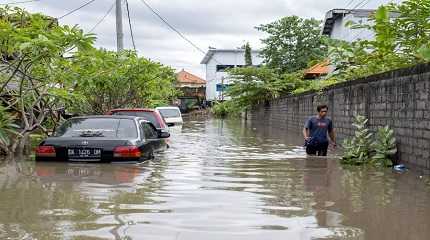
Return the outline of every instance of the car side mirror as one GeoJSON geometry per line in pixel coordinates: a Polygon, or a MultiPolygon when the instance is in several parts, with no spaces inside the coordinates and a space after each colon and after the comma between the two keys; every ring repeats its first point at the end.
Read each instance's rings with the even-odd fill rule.
{"type": "Polygon", "coordinates": [[[170,133],[169,132],[159,131],[158,133],[158,137],[161,138],[169,138],[170,137],[170,133]]]}

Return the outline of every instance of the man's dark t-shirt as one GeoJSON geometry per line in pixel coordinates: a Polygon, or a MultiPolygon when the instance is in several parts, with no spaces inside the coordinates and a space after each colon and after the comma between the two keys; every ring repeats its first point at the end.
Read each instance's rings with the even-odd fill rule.
{"type": "Polygon", "coordinates": [[[304,128],[309,129],[310,135],[311,138],[318,141],[320,143],[324,143],[328,142],[327,133],[327,132],[331,132],[333,129],[333,124],[331,120],[329,118],[325,118],[311,117],[306,122],[304,128]]]}

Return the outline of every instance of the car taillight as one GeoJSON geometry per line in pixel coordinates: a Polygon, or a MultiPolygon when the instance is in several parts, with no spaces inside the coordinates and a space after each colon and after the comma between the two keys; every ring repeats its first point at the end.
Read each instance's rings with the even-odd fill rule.
{"type": "Polygon", "coordinates": [[[43,157],[56,157],[56,151],[54,147],[52,146],[38,146],[36,149],[36,156],[43,157]]]}
{"type": "Polygon", "coordinates": [[[141,157],[141,153],[140,149],[136,146],[119,146],[114,149],[114,157],[117,158],[139,158],[141,157]]]}

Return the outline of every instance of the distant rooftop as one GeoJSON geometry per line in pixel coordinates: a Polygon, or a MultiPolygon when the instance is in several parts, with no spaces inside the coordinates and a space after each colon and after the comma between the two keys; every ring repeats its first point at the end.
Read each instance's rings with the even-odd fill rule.
{"type": "Polygon", "coordinates": [[[327,12],[325,18],[323,27],[322,32],[323,35],[330,35],[333,29],[334,24],[337,19],[349,14],[351,14],[355,17],[360,18],[368,18],[377,10],[371,9],[334,9],[327,12]]]}
{"type": "MultiPolygon", "coordinates": [[[[213,56],[215,53],[224,52],[232,52],[234,53],[245,52],[245,49],[223,49],[209,48],[209,49],[205,56],[201,62],[201,64],[207,64],[213,56]]],[[[258,54],[262,51],[258,50],[252,50],[252,53],[254,53],[258,54]]]]}
{"type": "Polygon", "coordinates": [[[330,62],[328,59],[318,63],[306,70],[305,70],[304,74],[306,79],[317,78],[321,76],[326,75],[330,72],[330,62]]]}
{"type": "Polygon", "coordinates": [[[177,81],[178,83],[187,84],[197,84],[202,85],[206,84],[206,81],[201,78],[182,69],[178,74],[177,72],[177,81]]]}

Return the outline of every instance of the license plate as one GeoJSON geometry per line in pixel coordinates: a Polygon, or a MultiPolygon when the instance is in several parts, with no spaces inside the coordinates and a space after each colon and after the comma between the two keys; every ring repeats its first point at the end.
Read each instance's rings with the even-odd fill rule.
{"type": "Polygon", "coordinates": [[[96,160],[101,158],[101,149],[68,149],[68,153],[69,159],[89,159],[96,160]]]}

